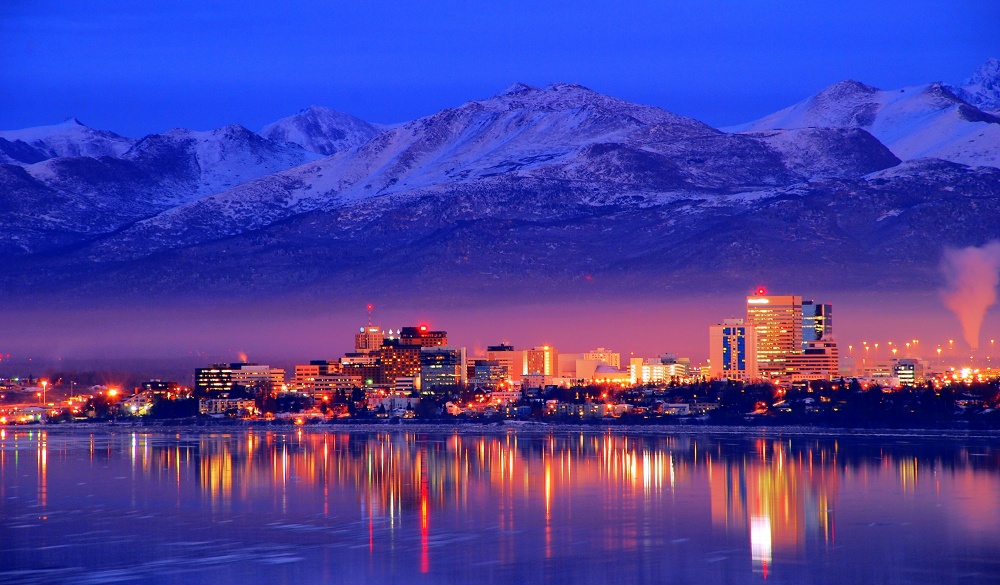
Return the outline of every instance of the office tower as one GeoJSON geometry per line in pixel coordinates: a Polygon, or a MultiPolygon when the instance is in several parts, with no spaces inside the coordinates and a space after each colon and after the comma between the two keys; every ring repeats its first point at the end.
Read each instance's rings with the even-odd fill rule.
{"type": "Polygon", "coordinates": [[[365,327],[361,327],[359,333],[355,333],[355,353],[362,354],[366,354],[374,352],[381,348],[384,338],[384,334],[380,327],[369,325],[365,327]]]}
{"type": "Polygon", "coordinates": [[[467,383],[467,368],[465,347],[453,348],[445,346],[420,348],[420,386],[423,392],[430,392],[437,388],[453,388],[467,383]]]}
{"type": "Polygon", "coordinates": [[[377,383],[395,384],[396,378],[403,377],[415,377],[420,375],[420,361],[421,345],[403,344],[401,340],[392,340],[386,339],[379,350],[377,364],[381,374],[376,377],[381,381],[377,383]]]}
{"type": "Polygon", "coordinates": [[[760,376],[769,378],[782,377],[787,374],[787,363],[789,356],[802,352],[802,341],[803,313],[801,296],[785,295],[768,295],[762,287],[753,295],[747,297],[747,313],[746,326],[754,330],[756,338],[757,367],[760,376]]]}
{"type": "Polygon", "coordinates": [[[558,354],[555,348],[547,345],[540,347],[533,348],[523,352],[523,366],[522,375],[528,375],[541,374],[547,376],[558,376],[558,354]]]}
{"type": "Polygon", "coordinates": [[[721,324],[710,325],[710,378],[725,378],[739,380],[752,380],[758,377],[757,364],[757,346],[755,330],[747,326],[743,319],[725,319],[721,324]]]}
{"type": "Polygon", "coordinates": [[[811,300],[802,302],[802,336],[803,344],[810,341],[819,341],[828,340],[832,337],[833,331],[832,304],[817,303],[811,300]]]}

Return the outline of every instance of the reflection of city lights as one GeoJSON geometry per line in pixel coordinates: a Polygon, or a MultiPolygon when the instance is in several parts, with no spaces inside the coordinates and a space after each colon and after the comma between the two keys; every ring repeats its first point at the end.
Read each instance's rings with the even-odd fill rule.
{"type": "Polygon", "coordinates": [[[772,558],[771,531],[771,525],[769,516],[752,516],[750,520],[750,530],[751,552],[755,570],[761,569],[765,576],[772,558]]]}

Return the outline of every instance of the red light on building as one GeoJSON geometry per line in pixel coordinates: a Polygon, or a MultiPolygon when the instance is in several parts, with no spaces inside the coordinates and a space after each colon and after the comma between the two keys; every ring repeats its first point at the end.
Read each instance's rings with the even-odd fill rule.
{"type": "Polygon", "coordinates": [[[756,293],[757,296],[761,296],[766,295],[766,291],[765,287],[761,286],[757,288],[756,293]]]}
{"type": "Polygon", "coordinates": [[[421,325],[420,327],[420,331],[423,332],[427,331],[427,326],[425,325],[421,325]]]}

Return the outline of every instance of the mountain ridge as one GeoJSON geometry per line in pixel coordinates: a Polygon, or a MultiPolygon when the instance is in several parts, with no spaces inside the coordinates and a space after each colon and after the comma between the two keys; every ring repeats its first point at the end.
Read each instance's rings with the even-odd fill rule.
{"type": "MultiPolygon", "coordinates": [[[[45,293],[124,301],[134,298],[311,294],[349,298],[361,294],[414,298],[424,296],[528,299],[532,296],[654,294],[745,285],[763,278],[778,283],[879,290],[920,286],[936,274],[938,260],[927,244],[972,245],[1000,238],[1000,176],[987,147],[978,161],[968,155],[971,136],[955,130],[996,126],[992,117],[943,84],[929,84],[895,93],[847,80],[772,116],[811,117],[823,124],[726,132],[656,107],[630,103],[576,84],[512,85],[490,98],[471,101],[403,124],[357,133],[329,155],[312,150],[335,136],[321,125],[281,125],[301,131],[295,140],[276,140],[234,124],[204,133],[178,129],[137,139],[117,157],[58,157],[32,163],[0,164],[0,251],[9,269],[0,276],[0,297],[45,293]],[[967,140],[937,142],[913,121],[930,112],[931,131],[952,131],[967,140]]],[[[34,146],[1,138],[0,151],[31,158],[34,146]]]]}

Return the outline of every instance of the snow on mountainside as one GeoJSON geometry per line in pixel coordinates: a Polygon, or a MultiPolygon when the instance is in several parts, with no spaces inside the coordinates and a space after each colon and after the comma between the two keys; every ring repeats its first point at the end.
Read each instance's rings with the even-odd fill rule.
{"type": "Polygon", "coordinates": [[[900,158],[906,160],[924,157],[933,157],[969,165],[1000,167],[1000,118],[982,111],[960,98],[946,86],[936,83],[890,91],[880,90],[851,80],[838,83],[799,103],[753,122],[726,130],[740,132],[817,127],[842,128],[860,128],[868,131],[900,158]]]}
{"type": "Polygon", "coordinates": [[[272,142],[237,124],[214,130],[201,132],[177,128],[163,134],[146,136],[121,157],[142,165],[152,173],[174,174],[181,180],[172,199],[177,203],[193,200],[205,195],[219,192],[248,181],[297,166],[320,157],[317,153],[308,152],[296,145],[272,142]]]}
{"type": "Polygon", "coordinates": [[[296,144],[309,151],[324,155],[329,155],[345,150],[349,150],[365,143],[380,131],[377,127],[353,116],[320,106],[312,106],[294,115],[265,126],[258,134],[275,142],[296,144]]]}
{"type": "MultiPolygon", "coordinates": [[[[176,130],[143,138],[119,158],[82,156],[48,158],[34,164],[26,155],[18,166],[0,164],[0,191],[4,196],[0,203],[0,251],[12,254],[33,253],[55,249],[116,231],[138,220],[150,217],[183,203],[227,189],[253,179],[285,170],[320,157],[295,145],[274,143],[240,126],[231,126],[208,132],[176,130]]],[[[0,148],[11,144],[21,149],[28,148],[24,142],[0,143],[0,148]]]]}
{"type": "Polygon", "coordinates": [[[612,199],[624,193],[665,193],[702,192],[715,195],[790,184],[817,176],[859,176],[898,164],[899,160],[864,131],[818,130],[799,141],[814,145],[809,163],[796,159],[800,146],[748,135],[729,135],[692,120],[655,108],[614,99],[579,86],[559,84],[540,89],[518,84],[491,99],[473,102],[385,131],[361,147],[241,185],[229,191],[204,197],[140,222],[96,246],[94,258],[137,257],[159,249],[189,246],[265,227],[298,214],[343,209],[362,214],[424,196],[457,191],[492,192],[509,183],[536,190],[539,197],[561,198],[574,191],[567,205],[612,199]]]}
{"type": "MultiPolygon", "coordinates": [[[[927,132],[992,128],[994,119],[937,84],[890,93],[847,81],[772,117],[775,127],[728,133],[654,107],[632,104],[569,83],[537,88],[517,83],[500,94],[383,130],[365,142],[324,157],[288,141],[275,142],[236,125],[210,132],[176,131],[145,137],[118,158],[67,157],[0,167],[0,253],[8,263],[0,274],[0,294],[45,283],[45,289],[102,298],[193,295],[350,294],[449,295],[536,295],[541,291],[667,292],[684,287],[743,286],[762,280],[799,286],[804,282],[866,288],[923,285],[936,274],[938,259],[927,245],[976,245],[1000,237],[1000,169],[924,158],[902,162],[890,149],[935,142],[938,154],[963,142],[927,132]]],[[[6,140],[0,153],[31,159],[31,144],[6,140]]],[[[957,149],[955,156],[971,160],[972,150],[957,149]]]]}
{"type": "Polygon", "coordinates": [[[961,86],[953,89],[957,94],[968,102],[985,111],[1000,115],[1000,60],[991,58],[982,66],[961,86]]]}
{"type": "MultiPolygon", "coordinates": [[[[87,157],[99,157],[104,156],[119,157],[132,146],[134,140],[120,136],[112,132],[92,129],[84,125],[74,118],[59,124],[18,130],[0,131],[0,139],[13,143],[21,142],[31,147],[45,159],[49,158],[82,156],[87,157]]],[[[30,163],[39,161],[25,160],[12,157],[7,160],[0,159],[0,162],[30,163]]],[[[6,153],[6,149],[0,146],[0,152],[6,153]]]]}

